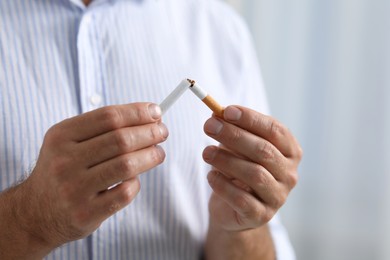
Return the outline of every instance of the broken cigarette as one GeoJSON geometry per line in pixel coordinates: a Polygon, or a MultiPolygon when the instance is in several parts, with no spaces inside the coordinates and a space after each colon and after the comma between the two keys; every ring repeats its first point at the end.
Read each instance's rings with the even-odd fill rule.
{"type": "Polygon", "coordinates": [[[162,111],[162,114],[164,114],[179,98],[187,89],[191,89],[192,92],[200,99],[219,117],[223,118],[224,108],[219,104],[203,89],[193,80],[189,79],[185,79],[161,102],[160,107],[162,111]]]}
{"type": "Polygon", "coordinates": [[[190,79],[186,79],[191,83],[190,88],[190,90],[201,100],[219,117],[223,118],[224,108],[211,96],[203,89],[198,85],[197,85],[195,81],[190,79]]]}
{"type": "Polygon", "coordinates": [[[190,84],[187,80],[183,80],[166,98],[162,101],[160,105],[159,105],[162,111],[162,115],[169,109],[190,86],[190,84]]]}

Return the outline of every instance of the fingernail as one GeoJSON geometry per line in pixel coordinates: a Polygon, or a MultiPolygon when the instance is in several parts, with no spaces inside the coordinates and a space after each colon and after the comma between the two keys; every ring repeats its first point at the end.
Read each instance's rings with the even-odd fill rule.
{"type": "Polygon", "coordinates": [[[204,128],[205,132],[209,133],[210,134],[215,134],[213,135],[219,134],[223,127],[223,125],[220,121],[213,117],[212,117],[205,123],[205,127],[204,128]]]}
{"type": "Polygon", "coordinates": [[[155,104],[150,104],[148,107],[149,112],[150,116],[154,119],[159,119],[161,116],[161,112],[162,114],[161,108],[155,104]]]}
{"type": "Polygon", "coordinates": [[[217,148],[213,146],[210,146],[206,148],[203,153],[203,157],[205,161],[212,161],[214,158],[216,154],[217,148]]]}
{"type": "Polygon", "coordinates": [[[165,157],[165,152],[163,148],[159,145],[154,146],[157,148],[157,153],[161,159],[163,161],[165,157]]]}
{"type": "Polygon", "coordinates": [[[242,114],[242,111],[236,107],[232,106],[228,106],[225,110],[224,112],[224,116],[226,120],[232,121],[236,121],[240,119],[242,114]]]}
{"type": "Polygon", "coordinates": [[[163,123],[159,123],[158,125],[160,132],[161,136],[165,139],[168,137],[169,133],[167,128],[163,123]]]}

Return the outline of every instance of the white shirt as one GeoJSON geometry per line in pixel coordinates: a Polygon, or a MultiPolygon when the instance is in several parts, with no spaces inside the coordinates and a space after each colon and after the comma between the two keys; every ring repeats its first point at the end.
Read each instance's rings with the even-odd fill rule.
{"type": "MultiPolygon", "coordinates": [[[[238,104],[251,107],[264,113],[268,112],[264,89],[251,39],[247,29],[241,20],[231,9],[221,2],[213,0],[96,0],[87,8],[78,0],[9,0],[0,2],[0,123],[0,190],[5,189],[30,172],[38,155],[44,134],[50,126],[69,117],[107,105],[146,101],[160,103],[184,77],[193,78],[223,105],[238,104]]],[[[163,164],[141,176],[141,191],[129,206],[104,222],[101,227],[88,238],[67,244],[53,251],[47,259],[198,259],[201,254],[208,225],[208,212],[207,207],[210,191],[206,178],[209,167],[201,158],[203,148],[214,142],[203,133],[203,124],[212,113],[191,93],[186,93],[162,118],[170,133],[169,138],[163,145],[167,155],[163,164]]],[[[279,259],[294,259],[293,252],[284,229],[275,218],[270,225],[279,259]]]]}

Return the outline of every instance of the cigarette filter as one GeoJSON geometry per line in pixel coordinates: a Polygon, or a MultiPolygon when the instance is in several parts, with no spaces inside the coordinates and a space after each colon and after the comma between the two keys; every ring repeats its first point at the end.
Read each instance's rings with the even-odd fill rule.
{"type": "Polygon", "coordinates": [[[191,84],[190,86],[190,90],[200,99],[219,117],[223,118],[224,108],[211,96],[193,80],[187,79],[191,84]]]}

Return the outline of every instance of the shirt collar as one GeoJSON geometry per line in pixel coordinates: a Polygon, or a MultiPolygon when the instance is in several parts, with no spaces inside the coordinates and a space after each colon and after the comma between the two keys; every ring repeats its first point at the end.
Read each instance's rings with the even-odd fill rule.
{"type": "MultiPolygon", "coordinates": [[[[117,1],[119,0],[93,0],[89,6],[87,7],[93,6],[94,6],[106,3],[112,3],[117,1]]],[[[87,8],[85,5],[82,0],[68,0],[71,4],[75,5],[82,9],[86,9],[87,8]]],[[[140,1],[144,1],[142,0],[137,0],[140,1]]]]}

